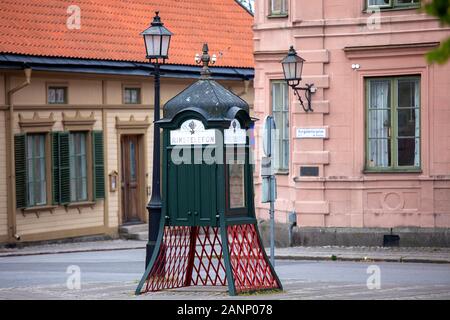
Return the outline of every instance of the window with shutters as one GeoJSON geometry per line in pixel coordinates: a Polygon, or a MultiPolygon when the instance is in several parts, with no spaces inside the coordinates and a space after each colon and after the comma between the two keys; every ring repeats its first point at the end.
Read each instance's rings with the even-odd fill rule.
{"type": "Polygon", "coordinates": [[[15,164],[16,204],[17,208],[25,208],[42,207],[51,204],[51,178],[50,137],[49,133],[24,133],[15,135],[15,164]]]}
{"type": "Polygon", "coordinates": [[[271,89],[272,101],[272,112],[276,127],[276,137],[274,157],[274,167],[276,172],[281,173],[287,173],[289,169],[289,152],[290,148],[289,121],[288,87],[285,81],[272,81],[271,89]]]}
{"type": "Polygon", "coordinates": [[[23,133],[15,135],[15,163],[16,185],[16,207],[26,210],[46,205],[65,205],[69,206],[104,198],[105,189],[104,174],[103,143],[103,131],[88,131],[60,132],[54,131],[50,133],[38,134],[23,133]]]}

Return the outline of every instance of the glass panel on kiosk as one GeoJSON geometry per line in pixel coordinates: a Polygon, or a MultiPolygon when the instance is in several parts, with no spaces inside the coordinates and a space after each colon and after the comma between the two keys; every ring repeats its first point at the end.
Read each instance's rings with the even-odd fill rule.
{"type": "Polygon", "coordinates": [[[229,191],[230,199],[229,203],[230,209],[239,208],[245,208],[245,183],[244,168],[244,164],[229,164],[228,166],[229,178],[228,176],[229,182],[229,191]]]}
{"type": "Polygon", "coordinates": [[[248,161],[248,147],[245,145],[226,145],[226,178],[227,182],[226,191],[226,204],[227,208],[226,212],[228,216],[245,216],[248,214],[247,193],[247,189],[248,183],[247,179],[248,161]]]}

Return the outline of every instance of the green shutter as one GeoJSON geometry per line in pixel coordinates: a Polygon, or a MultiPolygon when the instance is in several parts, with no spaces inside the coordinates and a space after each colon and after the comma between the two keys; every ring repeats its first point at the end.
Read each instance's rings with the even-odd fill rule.
{"type": "Polygon", "coordinates": [[[103,131],[92,131],[93,155],[93,193],[94,199],[103,199],[105,195],[105,188],[104,165],[103,140],[103,131]]]}
{"type": "Polygon", "coordinates": [[[15,158],[15,175],[16,197],[16,208],[22,208],[27,207],[27,183],[26,160],[26,134],[18,134],[14,136],[15,158]]]}
{"type": "Polygon", "coordinates": [[[65,204],[69,203],[71,198],[70,181],[70,162],[69,139],[69,132],[59,132],[58,136],[59,136],[58,142],[59,146],[59,199],[60,204],[65,204]]]}
{"type": "Polygon", "coordinates": [[[59,204],[60,200],[60,184],[59,161],[59,132],[52,132],[52,136],[51,134],[52,140],[52,186],[53,204],[59,204]]]}

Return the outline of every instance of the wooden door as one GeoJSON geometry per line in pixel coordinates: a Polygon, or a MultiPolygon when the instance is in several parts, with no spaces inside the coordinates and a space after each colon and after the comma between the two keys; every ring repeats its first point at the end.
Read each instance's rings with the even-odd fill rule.
{"type": "Polygon", "coordinates": [[[140,166],[139,159],[139,135],[123,135],[121,138],[121,181],[122,203],[122,223],[134,223],[143,222],[142,213],[139,204],[139,196],[140,192],[139,179],[140,166]]]}

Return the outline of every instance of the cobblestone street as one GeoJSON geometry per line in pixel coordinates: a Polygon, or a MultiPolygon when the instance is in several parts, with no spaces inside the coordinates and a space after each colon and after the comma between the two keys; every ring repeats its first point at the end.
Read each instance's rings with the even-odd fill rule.
{"type": "MultiPolygon", "coordinates": [[[[195,300],[216,299],[234,299],[227,295],[227,289],[223,287],[191,287],[135,296],[134,291],[142,274],[145,251],[141,249],[125,250],[68,253],[5,257],[0,257],[0,299],[191,299],[195,300]],[[69,266],[76,266],[80,268],[81,282],[81,290],[69,290],[66,283],[70,274],[66,273],[69,266]]],[[[329,261],[277,260],[276,269],[284,286],[284,291],[280,293],[245,295],[237,297],[237,299],[450,299],[450,264],[434,263],[418,263],[329,261]],[[380,289],[368,289],[367,280],[369,276],[368,267],[376,265],[380,271],[380,289]]]]}

